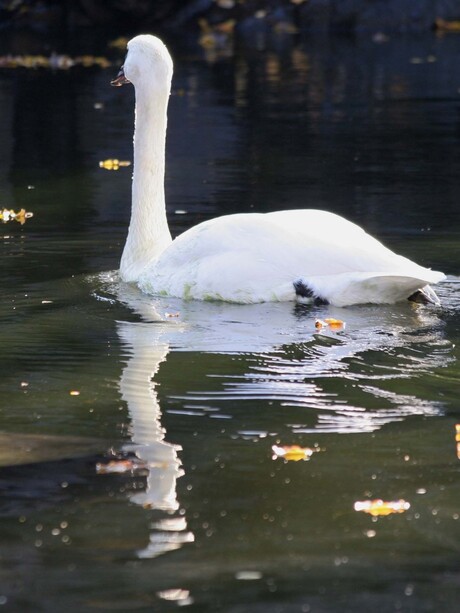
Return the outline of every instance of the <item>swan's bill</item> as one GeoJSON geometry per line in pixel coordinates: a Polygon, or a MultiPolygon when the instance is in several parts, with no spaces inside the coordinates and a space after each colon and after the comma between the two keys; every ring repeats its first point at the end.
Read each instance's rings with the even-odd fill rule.
{"type": "Polygon", "coordinates": [[[113,86],[117,86],[118,87],[131,82],[126,78],[126,77],[124,73],[124,66],[121,66],[121,67],[115,79],[111,80],[110,84],[113,86]]]}

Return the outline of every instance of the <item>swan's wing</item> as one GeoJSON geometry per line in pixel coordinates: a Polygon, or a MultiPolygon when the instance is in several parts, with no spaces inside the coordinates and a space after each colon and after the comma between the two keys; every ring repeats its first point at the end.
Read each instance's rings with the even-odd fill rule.
{"type": "Polygon", "coordinates": [[[305,275],[334,275],[346,273],[367,273],[370,278],[384,274],[389,277],[413,279],[417,282],[423,281],[423,285],[430,283],[437,283],[445,279],[445,275],[438,271],[433,271],[419,265],[405,257],[395,253],[355,224],[337,215],[319,210],[295,210],[271,213],[266,216],[276,223],[279,228],[295,237],[297,244],[302,244],[307,263],[305,275]],[[314,269],[309,266],[310,262],[314,264],[314,269]]]}
{"type": "MultiPolygon", "coordinates": [[[[375,238],[367,233],[359,226],[335,214],[320,210],[308,209],[306,210],[296,210],[282,211],[266,214],[267,218],[278,227],[280,231],[288,233],[298,245],[303,247],[306,252],[314,252],[317,256],[311,258],[320,269],[322,274],[336,274],[342,272],[362,271],[390,272],[404,268],[409,269],[413,272],[424,269],[408,259],[393,252],[375,238]]],[[[308,273],[314,272],[307,269],[308,273]]]]}
{"type": "MultiPolygon", "coordinates": [[[[335,215],[320,211],[286,211],[277,213],[233,215],[214,219],[198,225],[179,236],[141,276],[139,283],[142,290],[148,293],[162,293],[187,298],[225,300],[239,302],[257,302],[279,300],[292,300],[296,297],[293,284],[297,279],[304,279],[318,289],[319,296],[335,304],[334,287],[354,283],[354,293],[358,294],[358,284],[367,279],[382,276],[412,278],[418,284],[406,294],[443,278],[442,273],[434,273],[392,252],[357,226],[335,215]]],[[[371,284],[369,280],[366,294],[370,293],[371,284]]],[[[368,301],[362,298],[353,302],[368,301]]],[[[343,288],[340,295],[346,295],[343,288]]]]}
{"type": "Polygon", "coordinates": [[[414,272],[421,268],[406,258],[397,255],[356,225],[332,213],[314,210],[293,210],[264,214],[239,214],[216,218],[197,225],[178,237],[174,242],[160,257],[162,265],[191,268],[205,263],[208,258],[218,256],[222,259],[227,258],[230,267],[236,256],[243,253],[252,260],[267,263],[277,270],[283,270],[285,274],[323,275],[359,271],[392,272],[404,267],[414,272]]]}

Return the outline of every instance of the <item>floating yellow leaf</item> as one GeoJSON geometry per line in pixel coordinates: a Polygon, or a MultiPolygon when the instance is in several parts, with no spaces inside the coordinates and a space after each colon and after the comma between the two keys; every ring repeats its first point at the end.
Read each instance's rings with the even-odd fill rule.
{"type": "Polygon", "coordinates": [[[126,50],[129,39],[121,36],[117,38],[110,42],[109,43],[109,47],[118,49],[122,50],[126,50]]]}
{"type": "Polygon", "coordinates": [[[132,164],[131,163],[130,161],[126,161],[115,159],[107,159],[99,162],[99,167],[108,170],[117,170],[121,167],[128,167],[132,164]]]}
{"type": "Polygon", "coordinates": [[[345,328],[346,324],[344,321],[338,319],[330,318],[326,318],[323,320],[319,319],[315,320],[315,328],[320,329],[324,328],[329,327],[334,330],[340,330],[345,328]]]}
{"type": "Polygon", "coordinates": [[[53,53],[50,57],[39,55],[28,55],[14,56],[12,55],[0,56],[0,68],[18,68],[35,69],[44,68],[56,70],[66,70],[78,65],[86,67],[95,67],[107,68],[111,66],[111,62],[107,58],[88,55],[74,58],[67,55],[53,53]]]}
{"type": "Polygon", "coordinates": [[[306,447],[301,447],[297,445],[289,445],[281,446],[273,445],[272,448],[273,454],[272,459],[282,458],[287,461],[309,460],[310,458],[317,449],[314,449],[306,447]]]}
{"type": "Polygon", "coordinates": [[[33,217],[33,212],[28,212],[24,209],[20,209],[17,213],[11,209],[4,209],[0,211],[0,220],[5,223],[13,220],[16,221],[22,225],[25,223],[26,219],[33,217]]]}
{"type": "Polygon", "coordinates": [[[373,516],[385,516],[397,513],[403,513],[410,508],[410,503],[402,499],[388,502],[381,499],[358,501],[354,503],[354,510],[367,513],[373,516]]]}
{"type": "Polygon", "coordinates": [[[460,32],[460,21],[448,21],[438,17],[435,21],[435,26],[438,31],[445,32],[460,32]]]}
{"type": "Polygon", "coordinates": [[[456,446],[457,452],[457,456],[460,460],[460,424],[456,424],[455,426],[455,430],[456,434],[455,435],[455,439],[457,444],[456,446]]]}
{"type": "Polygon", "coordinates": [[[17,214],[16,212],[15,220],[21,224],[22,226],[26,221],[26,219],[33,217],[33,213],[32,212],[28,212],[24,209],[20,209],[20,210],[17,214]]]}
{"type": "Polygon", "coordinates": [[[71,390],[69,393],[69,395],[74,396],[78,396],[80,395],[80,391],[76,390],[71,390]]]}
{"type": "Polygon", "coordinates": [[[96,66],[102,68],[107,68],[112,65],[110,61],[103,57],[99,57],[90,55],[80,56],[75,58],[75,64],[81,65],[84,67],[91,67],[96,66]]]}
{"type": "Polygon", "coordinates": [[[3,222],[7,222],[13,219],[15,219],[15,213],[13,210],[3,209],[0,213],[0,218],[3,222]]]}

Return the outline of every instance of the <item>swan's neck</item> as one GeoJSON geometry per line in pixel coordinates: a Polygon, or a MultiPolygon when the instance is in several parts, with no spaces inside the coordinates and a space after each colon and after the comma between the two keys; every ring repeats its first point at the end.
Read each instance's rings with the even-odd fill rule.
{"type": "Polygon", "coordinates": [[[158,92],[148,88],[136,88],[136,101],[134,143],[134,166],[132,186],[132,209],[129,230],[120,265],[121,278],[125,281],[136,281],[147,266],[155,260],[172,241],[167,222],[164,191],[165,149],[169,87],[164,91],[158,92]]]}

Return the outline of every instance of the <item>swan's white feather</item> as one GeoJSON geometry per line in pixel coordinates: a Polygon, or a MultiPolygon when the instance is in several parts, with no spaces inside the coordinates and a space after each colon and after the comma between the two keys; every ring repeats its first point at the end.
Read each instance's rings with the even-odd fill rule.
{"type": "MultiPolygon", "coordinates": [[[[129,41],[124,75],[134,84],[136,93],[136,121],[134,143],[133,200],[130,226],[120,268],[121,279],[137,282],[140,288],[147,293],[205,300],[221,300],[244,303],[296,300],[295,282],[299,282],[306,297],[317,297],[339,306],[361,303],[391,303],[406,299],[413,293],[444,278],[443,274],[422,267],[392,252],[358,226],[334,214],[316,210],[297,210],[260,214],[240,214],[221,217],[199,224],[172,241],[167,224],[164,196],[164,163],[165,159],[166,115],[173,65],[167,49],[158,38],[143,34],[129,41]]],[[[424,293],[435,302],[437,296],[428,288],[424,293]]]]}
{"type": "Polygon", "coordinates": [[[244,303],[295,300],[294,281],[301,280],[318,296],[334,305],[341,306],[365,302],[390,303],[405,299],[418,289],[429,283],[440,281],[445,275],[419,266],[406,258],[395,254],[354,224],[334,214],[313,210],[294,210],[264,214],[240,214],[221,217],[199,224],[178,237],[141,275],[138,282],[141,289],[148,293],[161,293],[179,297],[206,300],[221,300],[244,303]]]}

